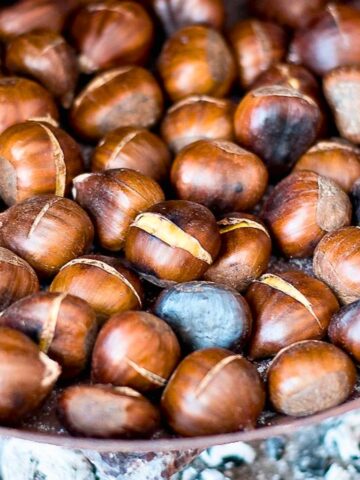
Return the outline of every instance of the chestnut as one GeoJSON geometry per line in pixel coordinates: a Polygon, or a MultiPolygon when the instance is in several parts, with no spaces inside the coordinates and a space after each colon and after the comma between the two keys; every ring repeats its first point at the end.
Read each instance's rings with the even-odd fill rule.
{"type": "MultiPolygon", "coordinates": [[[[360,22],[360,12],[355,8],[345,5],[330,3],[326,7],[309,26],[297,32],[291,45],[288,58],[290,62],[304,65],[309,68],[317,75],[323,75],[336,67],[341,66],[358,63],[360,60],[360,44],[359,40],[360,22]]],[[[295,6],[298,2],[293,2],[295,6]]]]}
{"type": "Polygon", "coordinates": [[[17,301],[8,307],[0,316],[0,325],[18,330],[25,334],[38,344],[41,351],[61,365],[63,377],[71,378],[79,374],[85,368],[93,346],[97,329],[97,325],[95,313],[86,302],[77,297],[63,293],[39,292],[17,301]]]}
{"type": "Polygon", "coordinates": [[[91,161],[91,167],[92,171],[101,171],[109,169],[122,168],[132,169],[150,177],[159,182],[163,182],[167,178],[170,167],[171,158],[170,153],[165,143],[155,134],[145,129],[130,127],[123,127],[109,132],[100,142],[95,149],[91,161]]]}
{"type": "Polygon", "coordinates": [[[161,126],[161,132],[162,136],[171,149],[176,153],[191,143],[202,139],[217,140],[223,140],[234,141],[234,135],[233,119],[234,109],[234,104],[229,100],[225,99],[221,99],[205,96],[192,96],[178,102],[168,110],[161,126]]]}
{"type": "Polygon", "coordinates": [[[50,123],[45,121],[28,121],[11,126],[0,135],[0,195],[8,206],[22,201],[35,195],[52,193],[59,196],[63,196],[69,193],[72,179],[82,171],[84,167],[80,148],[72,138],[63,130],[54,126],[50,123]]]}
{"type": "Polygon", "coordinates": [[[236,110],[234,119],[235,125],[235,133],[238,141],[243,147],[255,152],[270,167],[273,176],[281,175],[289,171],[295,162],[314,142],[317,138],[322,124],[322,114],[318,105],[314,99],[294,89],[275,85],[262,87],[251,91],[241,100],[236,110]]]}
{"type": "Polygon", "coordinates": [[[43,277],[47,277],[53,275],[67,262],[87,252],[92,244],[94,233],[93,226],[87,214],[81,207],[71,200],[53,195],[39,195],[28,199],[11,207],[4,212],[0,214],[0,245],[10,249],[24,259],[43,277]]]}
{"type": "Polygon", "coordinates": [[[297,171],[282,180],[273,190],[265,204],[262,214],[283,254],[288,257],[304,257],[311,256],[317,244],[327,232],[332,232],[342,227],[350,224],[352,210],[350,200],[344,191],[332,180],[309,171],[297,171]]]}
{"type": "Polygon", "coordinates": [[[356,180],[360,178],[360,150],[354,145],[340,138],[334,138],[332,139],[319,141],[306,152],[297,162],[294,167],[294,171],[305,170],[310,170],[328,178],[338,183],[343,190],[349,194],[356,180]]]}
{"type": "Polygon", "coordinates": [[[207,282],[198,282],[194,281],[176,285],[162,291],[153,308],[154,313],[168,323],[173,329],[187,350],[196,350],[211,347],[219,347],[242,350],[250,337],[252,321],[250,310],[242,295],[235,290],[224,285],[207,282]]]}
{"type": "Polygon", "coordinates": [[[230,41],[234,51],[238,69],[240,83],[243,88],[249,88],[258,76],[274,64],[281,61],[284,57],[286,52],[286,40],[285,33],[281,27],[274,23],[251,19],[238,21],[231,30],[229,34],[230,41]]]}
{"type": "Polygon", "coordinates": [[[360,328],[360,299],[354,302],[342,307],[338,313],[333,316],[330,323],[328,332],[331,342],[351,355],[355,359],[357,363],[360,362],[360,338],[359,334],[360,328]]]}
{"type": "Polygon", "coordinates": [[[153,36],[153,24],[145,9],[139,3],[132,1],[106,0],[97,0],[82,7],[75,15],[70,28],[70,34],[80,55],[79,62],[81,70],[86,73],[90,73],[123,65],[143,63],[147,60],[152,42],[153,36]]]}
{"type": "Polygon", "coordinates": [[[110,383],[116,386],[128,386],[140,391],[148,391],[163,387],[180,360],[180,348],[177,338],[166,322],[149,313],[128,311],[111,317],[105,324],[98,335],[93,352],[92,361],[92,378],[94,382],[103,383],[110,383]]]}
{"type": "Polygon", "coordinates": [[[71,106],[78,77],[78,68],[77,59],[75,53],[62,36],[51,30],[40,30],[42,31],[29,32],[14,38],[7,44],[5,64],[8,70],[12,73],[31,77],[38,81],[67,108],[71,106]]]}
{"type": "Polygon", "coordinates": [[[347,399],[353,390],[356,380],[356,369],[350,358],[338,348],[328,343],[314,340],[309,340],[296,343],[280,351],[271,364],[268,371],[268,386],[271,403],[278,412],[288,415],[299,417],[310,415],[338,405],[347,399]]]}
{"type": "Polygon", "coordinates": [[[137,216],[130,228],[125,243],[125,253],[126,257],[137,271],[150,281],[159,285],[168,285],[169,283],[190,281],[200,278],[215,259],[220,249],[220,233],[214,216],[207,208],[202,205],[192,202],[180,200],[173,200],[159,203],[137,216]]]}
{"type": "Polygon", "coordinates": [[[208,95],[221,98],[227,95],[234,81],[236,72],[235,63],[230,50],[220,33],[209,27],[197,25],[181,28],[169,39],[165,42],[158,61],[158,68],[166,90],[172,100],[177,101],[191,95],[208,95]]]}
{"type": "Polygon", "coordinates": [[[108,385],[77,385],[66,388],[60,395],[57,402],[57,413],[62,424],[74,435],[102,438],[128,438],[148,436],[156,431],[160,425],[160,417],[159,410],[148,401],[143,395],[128,387],[112,387],[108,385]]]}
{"type": "Polygon", "coordinates": [[[154,180],[133,170],[125,169],[114,169],[96,173],[87,173],[80,175],[73,180],[73,197],[89,214],[94,223],[100,245],[109,250],[117,251],[123,247],[127,233],[131,224],[139,213],[164,200],[164,193],[154,180]]]}
{"type": "Polygon", "coordinates": [[[221,236],[221,248],[218,257],[205,273],[203,277],[207,280],[227,285],[239,291],[245,290],[251,282],[259,277],[266,271],[268,266],[271,252],[272,244],[270,236],[263,223],[255,216],[236,212],[227,215],[218,222],[221,236]]]}
{"type": "Polygon", "coordinates": [[[356,225],[360,225],[360,179],[354,183],[351,193],[351,198],[354,210],[354,220],[356,223],[356,225]]]}
{"type": "Polygon", "coordinates": [[[53,280],[49,289],[52,292],[64,292],[81,298],[86,301],[95,311],[100,321],[104,321],[110,315],[127,310],[140,308],[142,304],[142,299],[143,295],[140,281],[136,275],[128,269],[123,266],[122,262],[118,259],[101,255],[89,255],[75,259],[64,265],[60,271],[53,280]]]}
{"type": "Polygon", "coordinates": [[[189,200],[200,203],[217,212],[224,212],[240,210],[248,210],[254,207],[261,199],[266,189],[268,180],[268,172],[263,162],[254,154],[240,147],[234,143],[222,140],[200,140],[185,147],[177,156],[172,166],[171,173],[171,181],[178,198],[185,200],[189,200]]]}
{"type": "Polygon", "coordinates": [[[219,348],[210,348],[191,353],[180,364],[172,376],[163,393],[161,401],[162,410],[170,426],[176,433],[186,436],[193,436],[218,434],[253,428],[264,406],[265,400],[265,394],[263,385],[255,366],[243,357],[235,354],[228,350],[219,348]]]}
{"type": "Polygon", "coordinates": [[[163,106],[163,99],[161,90],[152,74],[143,68],[134,66],[128,66],[107,71],[95,77],[76,98],[70,111],[71,124],[78,135],[89,141],[99,140],[105,135],[116,128],[127,126],[138,127],[151,127],[158,121],[161,115],[163,106]]]}
{"type": "Polygon", "coordinates": [[[339,229],[326,235],[318,245],[314,254],[313,265],[314,271],[317,277],[329,285],[336,294],[343,304],[348,304],[360,299],[360,227],[348,227],[339,229]]]}
{"type": "Polygon", "coordinates": [[[281,274],[264,274],[249,287],[245,297],[251,309],[253,317],[253,333],[249,346],[249,354],[252,359],[259,359],[273,356],[285,347],[301,340],[317,340],[324,337],[332,316],[339,308],[339,304],[335,296],[326,284],[300,271],[288,271],[281,274]]]}
{"type": "Polygon", "coordinates": [[[60,374],[61,370],[58,364],[42,352],[40,352],[35,344],[21,332],[5,327],[0,327],[0,376],[1,380],[0,389],[0,422],[4,424],[12,424],[19,423],[21,419],[36,409],[51,391],[60,374]]]}
{"type": "Polygon", "coordinates": [[[0,77],[0,106],[3,113],[0,120],[0,134],[9,127],[13,125],[31,119],[40,118],[58,121],[58,111],[55,102],[48,92],[39,84],[31,80],[18,77],[5,77],[0,77]]]}

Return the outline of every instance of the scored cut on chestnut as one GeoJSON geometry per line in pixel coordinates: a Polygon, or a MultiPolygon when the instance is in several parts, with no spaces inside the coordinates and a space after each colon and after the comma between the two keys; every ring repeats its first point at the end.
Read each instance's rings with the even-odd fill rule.
{"type": "Polygon", "coordinates": [[[343,307],[332,317],[329,327],[328,334],[331,342],[348,353],[359,363],[360,361],[360,299],[343,307]]]}
{"type": "Polygon", "coordinates": [[[140,391],[148,391],[164,387],[180,360],[181,353],[179,343],[174,333],[168,324],[156,316],[146,312],[138,312],[128,311],[111,317],[105,324],[98,335],[93,352],[91,376],[94,382],[119,386],[127,386],[140,391]]]}
{"type": "Polygon", "coordinates": [[[175,432],[184,436],[194,436],[226,433],[246,429],[254,428],[258,417],[263,409],[265,401],[265,394],[263,385],[255,366],[243,357],[235,354],[228,350],[219,348],[209,348],[192,353],[183,360],[173,374],[162,395],[161,404],[162,410],[168,423],[175,432]],[[236,384],[242,388],[235,388],[236,384]]]}

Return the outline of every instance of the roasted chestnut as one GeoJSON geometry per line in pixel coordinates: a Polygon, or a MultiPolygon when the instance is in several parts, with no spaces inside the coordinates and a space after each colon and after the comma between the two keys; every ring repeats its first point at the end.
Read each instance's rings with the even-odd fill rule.
{"type": "Polygon", "coordinates": [[[78,375],[85,367],[93,346],[97,329],[97,325],[95,313],[86,302],[79,298],[62,293],[40,292],[17,301],[3,311],[0,317],[0,325],[18,330],[25,334],[39,345],[40,350],[59,363],[62,369],[62,376],[68,378],[78,375]]]}
{"type": "Polygon", "coordinates": [[[25,416],[37,408],[51,391],[60,374],[61,370],[58,364],[54,361],[49,359],[44,353],[39,351],[36,345],[22,333],[6,327],[0,327],[0,376],[1,380],[0,389],[0,422],[6,424],[13,424],[17,423],[25,416]]]}
{"type": "Polygon", "coordinates": [[[123,127],[110,132],[103,138],[95,149],[91,161],[91,167],[93,171],[101,171],[109,169],[122,168],[127,168],[135,170],[154,179],[159,182],[163,182],[167,178],[170,167],[170,153],[165,143],[155,134],[145,129],[130,127],[123,127]]]}
{"type": "Polygon", "coordinates": [[[253,333],[249,347],[249,354],[251,358],[258,359],[272,356],[279,352],[282,348],[302,340],[321,339],[325,335],[332,316],[340,308],[335,296],[326,284],[300,271],[289,271],[278,275],[270,274],[263,275],[249,287],[245,297],[251,308],[253,319],[253,333]]]}
{"type": "Polygon", "coordinates": [[[314,99],[294,89],[280,86],[266,86],[251,91],[241,100],[235,114],[235,133],[238,141],[241,145],[257,154],[270,168],[273,176],[281,175],[289,171],[294,163],[315,141],[322,125],[322,113],[314,99]]]}
{"type": "Polygon", "coordinates": [[[274,407],[278,412],[288,415],[300,417],[310,415],[338,405],[347,399],[355,386],[356,378],[356,369],[350,358],[338,348],[328,343],[314,340],[309,340],[296,343],[280,351],[271,364],[268,373],[268,383],[270,399],[274,407]]]}
{"type": "Polygon", "coordinates": [[[143,63],[148,58],[153,36],[153,24],[145,9],[139,3],[132,1],[106,0],[97,0],[83,6],[76,14],[71,24],[70,33],[80,54],[79,60],[81,71],[88,73],[124,65],[143,63]]]}
{"type": "Polygon", "coordinates": [[[356,180],[360,179],[360,150],[354,145],[340,138],[334,138],[334,139],[319,141],[304,154],[297,162],[294,167],[294,171],[303,170],[310,170],[337,182],[344,191],[350,192],[356,180]]]}
{"type": "Polygon", "coordinates": [[[28,121],[11,126],[0,135],[0,195],[8,206],[22,201],[35,195],[52,193],[62,197],[70,191],[72,179],[84,169],[80,148],[72,138],[63,130],[54,126],[50,123],[45,121],[28,121]]]}
{"type": "Polygon", "coordinates": [[[204,279],[224,284],[241,291],[245,290],[253,280],[257,279],[267,269],[270,257],[272,245],[270,235],[262,222],[256,216],[239,213],[232,213],[227,215],[218,222],[221,236],[221,247],[219,255],[215,261],[204,274],[204,279]]]}
{"type": "Polygon", "coordinates": [[[265,71],[274,64],[281,61],[285,55],[286,51],[286,38],[283,29],[278,25],[274,23],[251,19],[239,21],[231,30],[229,34],[230,41],[234,50],[238,68],[240,84],[244,88],[250,87],[259,75],[265,71]]]}
{"type": "Polygon", "coordinates": [[[332,317],[329,327],[328,333],[332,343],[346,351],[353,357],[355,358],[356,362],[360,362],[360,300],[358,300],[343,307],[341,309],[337,314],[332,317]]]}
{"type": "Polygon", "coordinates": [[[150,72],[140,67],[128,66],[104,72],[95,77],[76,98],[70,112],[70,119],[73,127],[78,134],[84,138],[91,141],[99,140],[109,132],[117,128],[126,126],[139,127],[151,127],[158,121],[162,113],[163,103],[162,93],[155,79],[150,72]]]}
{"type": "Polygon", "coordinates": [[[172,376],[163,393],[161,401],[162,410],[170,426],[176,433],[186,436],[193,436],[225,433],[254,427],[258,417],[264,407],[265,397],[264,387],[255,366],[243,357],[221,348],[210,348],[194,352],[185,358],[180,364],[172,376]]]}
{"type": "Polygon", "coordinates": [[[95,173],[87,173],[80,175],[73,180],[73,197],[89,214],[94,223],[100,245],[109,250],[117,251],[123,247],[127,233],[132,222],[139,213],[164,200],[164,194],[158,184],[152,179],[133,170],[125,169],[116,169],[95,173]]]}
{"type": "Polygon", "coordinates": [[[87,252],[92,244],[94,233],[93,226],[87,214],[81,207],[71,200],[52,195],[39,195],[28,199],[11,207],[4,212],[0,214],[0,245],[10,249],[28,262],[40,275],[45,277],[53,275],[67,262],[87,252]]]}
{"type": "Polygon", "coordinates": [[[354,183],[351,193],[351,198],[354,211],[354,220],[356,223],[356,225],[360,226],[360,179],[354,183]]]}
{"type": "Polygon", "coordinates": [[[229,91],[235,78],[235,63],[229,48],[220,33],[211,28],[203,26],[189,26],[181,29],[165,42],[158,61],[158,68],[166,90],[172,100],[177,101],[191,95],[207,95],[223,98],[229,91]]]}
{"type": "Polygon", "coordinates": [[[200,140],[189,145],[178,154],[172,166],[171,173],[171,181],[178,198],[185,200],[189,200],[200,203],[217,212],[222,212],[248,210],[254,207],[261,199],[266,189],[268,180],[268,172],[263,162],[254,154],[240,147],[234,143],[222,140],[200,140]]]}
{"type": "Polygon", "coordinates": [[[78,68],[77,59],[75,53],[67,43],[62,36],[50,30],[39,30],[41,31],[30,32],[14,38],[8,43],[6,53],[6,67],[12,73],[31,77],[38,81],[48,89],[62,104],[66,108],[71,106],[78,77],[78,68]]]}
{"type": "Polygon", "coordinates": [[[134,267],[138,271],[146,278],[156,284],[166,285],[172,282],[184,282],[200,278],[215,259],[220,249],[220,233],[214,216],[206,207],[192,202],[179,200],[162,202],[152,207],[145,212],[138,215],[129,230],[125,244],[125,255],[134,267]]]}
{"type": "Polygon", "coordinates": [[[316,276],[329,285],[343,303],[348,304],[360,299],[360,227],[350,227],[337,230],[326,235],[318,245],[315,251],[314,256],[313,265],[316,276]]]}
{"type": "Polygon", "coordinates": [[[160,427],[160,415],[158,409],[149,402],[146,398],[136,391],[127,387],[112,387],[108,385],[76,385],[68,388],[58,397],[57,412],[60,420],[73,435],[80,435],[89,437],[108,438],[129,438],[147,436],[155,432],[160,427]]]}
{"type": "Polygon", "coordinates": [[[5,77],[0,77],[0,105],[2,113],[0,121],[0,134],[9,127],[15,124],[31,119],[42,118],[40,119],[58,120],[58,113],[56,105],[49,93],[39,84],[31,80],[18,77],[5,77]]]}
{"type": "Polygon", "coordinates": [[[101,329],[95,344],[92,360],[92,379],[96,382],[105,384],[110,383],[116,386],[128,386],[141,391],[147,391],[163,387],[179,362],[181,353],[177,338],[166,322],[149,313],[143,312],[129,312],[112,316],[101,329]]]}
{"type": "Polygon", "coordinates": [[[162,291],[153,308],[155,314],[166,321],[173,329],[187,350],[196,350],[211,347],[219,347],[242,350],[250,337],[252,321],[250,310],[244,298],[236,291],[224,285],[207,282],[189,282],[176,285],[162,291]]]}
{"type": "Polygon", "coordinates": [[[141,284],[137,276],[123,265],[119,259],[100,255],[89,255],[72,260],[63,267],[53,280],[50,286],[50,292],[64,292],[81,298],[86,301],[95,311],[100,321],[104,321],[110,315],[127,310],[140,308],[142,304],[142,296],[143,296],[141,284]]]}
{"type": "Polygon", "coordinates": [[[269,226],[282,252],[288,257],[304,257],[311,256],[317,244],[327,232],[332,232],[342,227],[350,224],[352,210],[350,200],[344,191],[332,180],[309,171],[298,171],[283,179],[273,190],[265,204],[262,215],[269,226]]]}

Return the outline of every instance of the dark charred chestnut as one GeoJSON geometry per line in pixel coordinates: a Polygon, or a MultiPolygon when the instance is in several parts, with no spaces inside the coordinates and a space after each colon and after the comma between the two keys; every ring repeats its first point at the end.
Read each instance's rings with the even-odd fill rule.
{"type": "Polygon", "coordinates": [[[245,429],[254,428],[258,417],[263,408],[265,400],[264,387],[255,367],[246,359],[227,350],[218,348],[211,348],[194,352],[185,358],[176,369],[163,393],[161,402],[162,410],[170,426],[176,433],[186,436],[193,436],[225,433],[245,429]]]}
{"type": "Polygon", "coordinates": [[[269,226],[282,252],[289,257],[302,257],[311,256],[317,244],[327,232],[332,232],[342,227],[350,224],[352,210],[350,200],[344,191],[332,180],[309,171],[299,171],[288,176],[277,185],[270,195],[264,207],[262,215],[269,226]]]}
{"type": "Polygon", "coordinates": [[[350,358],[338,348],[328,343],[311,340],[296,343],[280,351],[271,364],[268,373],[268,383],[270,399],[274,407],[278,412],[288,415],[300,417],[310,415],[338,405],[347,399],[355,386],[356,378],[356,369],[350,358]]]}
{"type": "Polygon", "coordinates": [[[129,230],[125,245],[125,255],[134,267],[138,271],[147,279],[157,284],[164,285],[171,283],[195,280],[201,277],[217,256],[220,248],[220,233],[214,216],[206,207],[192,202],[179,200],[162,202],[152,207],[145,212],[138,215],[129,230]]]}
{"type": "Polygon", "coordinates": [[[357,301],[343,307],[341,309],[337,314],[333,316],[329,326],[328,334],[332,343],[341,348],[355,358],[356,362],[360,362],[360,300],[357,301]]]}
{"type": "Polygon", "coordinates": [[[250,286],[246,294],[246,299],[250,306],[254,320],[252,337],[250,342],[249,353],[251,358],[258,359],[273,356],[283,348],[301,340],[318,340],[325,336],[332,315],[340,308],[335,296],[324,283],[300,271],[290,271],[278,275],[266,274],[261,277],[250,286]]]}
{"type": "Polygon", "coordinates": [[[174,102],[191,95],[207,95],[223,98],[229,91],[235,78],[235,63],[229,48],[220,33],[211,28],[203,26],[191,26],[180,29],[164,44],[158,63],[159,72],[162,78],[166,91],[174,102]]]}
{"type": "Polygon", "coordinates": [[[167,323],[151,314],[144,312],[126,312],[111,317],[102,328],[95,343],[92,360],[92,377],[95,382],[102,383],[110,383],[117,386],[128,386],[141,391],[147,391],[163,387],[179,362],[181,353],[177,338],[167,323]]]}
{"type": "Polygon", "coordinates": [[[40,292],[22,299],[14,303],[3,312],[0,317],[0,325],[18,330],[25,334],[38,344],[41,351],[60,364],[62,369],[62,376],[68,378],[76,376],[85,368],[93,346],[97,329],[97,325],[95,313],[85,301],[74,296],[61,293],[40,292]]]}
{"type": "Polygon", "coordinates": [[[211,281],[227,285],[239,291],[245,290],[251,282],[259,277],[267,269],[270,257],[272,244],[270,236],[267,230],[261,221],[256,216],[239,213],[231,213],[218,222],[221,236],[221,248],[218,257],[205,273],[204,278],[211,281]]]}
{"type": "Polygon", "coordinates": [[[112,387],[108,385],[78,385],[67,388],[58,398],[57,411],[60,420],[73,435],[102,438],[128,438],[148,436],[156,431],[160,425],[160,415],[158,409],[151,404],[144,396],[129,387],[112,387]]]}

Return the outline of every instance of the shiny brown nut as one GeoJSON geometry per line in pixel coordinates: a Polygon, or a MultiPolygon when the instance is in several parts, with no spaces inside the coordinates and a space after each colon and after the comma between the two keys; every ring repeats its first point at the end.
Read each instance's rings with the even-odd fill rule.
{"type": "Polygon", "coordinates": [[[328,332],[331,342],[348,353],[359,363],[360,361],[360,299],[341,308],[339,312],[333,316],[330,323],[328,332]]]}

